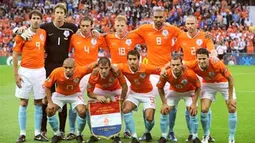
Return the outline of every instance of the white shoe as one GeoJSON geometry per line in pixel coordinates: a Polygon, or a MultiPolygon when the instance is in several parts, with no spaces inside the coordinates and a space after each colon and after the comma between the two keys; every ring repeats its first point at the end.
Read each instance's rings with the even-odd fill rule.
{"type": "Polygon", "coordinates": [[[235,143],[235,140],[229,140],[229,143],[235,143]]]}
{"type": "Polygon", "coordinates": [[[202,143],[208,143],[209,137],[210,136],[204,136],[201,142],[202,143]]]}

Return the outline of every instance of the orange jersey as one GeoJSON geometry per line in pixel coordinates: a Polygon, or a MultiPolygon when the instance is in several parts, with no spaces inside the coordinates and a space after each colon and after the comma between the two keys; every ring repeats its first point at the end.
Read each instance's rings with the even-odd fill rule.
{"type": "Polygon", "coordinates": [[[38,32],[33,35],[31,40],[27,41],[24,41],[21,36],[17,35],[15,39],[16,40],[13,49],[13,51],[17,52],[21,52],[22,54],[21,62],[21,66],[27,68],[35,69],[44,67],[44,57],[45,47],[46,35],[46,31],[42,29],[39,29],[38,32]]]}
{"type": "Polygon", "coordinates": [[[97,61],[99,48],[103,48],[107,47],[105,40],[103,36],[101,36],[97,39],[95,39],[91,37],[86,37],[75,34],[73,35],[72,35],[69,48],[70,52],[73,48],[74,50],[74,58],[78,66],[83,66],[88,65],[92,63],[97,61]]]}
{"type": "Polygon", "coordinates": [[[153,88],[151,83],[149,79],[150,79],[150,74],[155,74],[159,75],[161,70],[160,67],[155,66],[146,64],[140,64],[139,70],[136,72],[135,73],[131,71],[128,64],[118,64],[118,67],[126,77],[129,81],[131,84],[131,90],[138,93],[147,93],[151,91],[152,91],[153,88]]]}
{"type": "Polygon", "coordinates": [[[177,92],[185,92],[189,91],[194,90],[199,87],[201,86],[200,82],[196,74],[191,70],[187,68],[184,68],[184,70],[181,76],[177,78],[178,77],[175,77],[170,69],[167,70],[167,77],[166,79],[162,78],[161,77],[158,83],[157,82],[157,87],[159,88],[163,88],[166,82],[169,82],[171,86],[170,85],[170,90],[173,90],[177,92]]]}
{"type": "Polygon", "coordinates": [[[149,64],[162,67],[169,62],[171,57],[171,53],[173,52],[172,47],[172,42],[173,38],[177,38],[180,32],[181,32],[180,29],[174,26],[165,24],[161,30],[157,30],[154,26],[153,24],[145,24],[135,30],[134,31],[144,38],[146,46],[147,46],[147,50],[148,64],[149,64]]]}
{"type": "Polygon", "coordinates": [[[227,68],[222,61],[217,61],[215,62],[210,59],[209,62],[209,67],[205,70],[200,69],[200,68],[197,61],[193,61],[188,64],[187,65],[188,68],[192,69],[195,73],[203,78],[203,82],[206,83],[212,83],[225,82],[229,81],[227,79],[231,74],[227,68]]]}
{"type": "Polygon", "coordinates": [[[94,91],[95,87],[99,88],[103,90],[108,90],[112,91],[117,89],[121,89],[121,85],[126,83],[126,81],[122,73],[120,71],[118,75],[113,74],[110,70],[110,72],[106,79],[101,78],[100,74],[98,73],[100,72],[94,73],[92,73],[89,79],[87,87],[87,91],[91,93],[92,92],[94,91]]]}
{"type": "Polygon", "coordinates": [[[62,67],[61,67],[54,69],[50,75],[46,80],[44,84],[45,87],[50,88],[56,83],[56,92],[67,96],[70,95],[80,92],[80,88],[79,85],[80,81],[84,75],[91,73],[93,68],[89,66],[84,66],[80,67],[77,67],[75,68],[73,76],[71,78],[67,78],[64,72],[64,68],[62,67]]]}
{"type": "Polygon", "coordinates": [[[183,54],[183,60],[186,61],[196,60],[196,50],[200,48],[206,48],[208,51],[215,50],[213,42],[211,39],[205,38],[205,32],[201,31],[199,31],[196,36],[195,36],[192,38],[189,36],[187,32],[182,32],[178,37],[176,42],[174,46],[174,50],[179,52],[182,48],[183,54]]]}
{"type": "Polygon", "coordinates": [[[141,37],[137,34],[133,32],[129,32],[124,38],[121,38],[117,37],[115,33],[109,34],[106,36],[106,40],[109,50],[111,57],[111,62],[114,64],[122,63],[126,63],[127,61],[127,53],[132,50],[134,49],[137,44],[141,44],[144,43],[143,38],[141,37]]]}

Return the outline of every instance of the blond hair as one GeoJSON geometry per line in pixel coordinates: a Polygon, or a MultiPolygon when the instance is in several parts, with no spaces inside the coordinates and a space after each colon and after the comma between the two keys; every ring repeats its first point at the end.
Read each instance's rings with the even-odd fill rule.
{"type": "Polygon", "coordinates": [[[125,21],[126,24],[127,22],[127,18],[126,17],[122,15],[118,15],[115,20],[116,21],[125,21]]]}
{"type": "Polygon", "coordinates": [[[53,9],[53,11],[54,13],[56,9],[59,8],[63,9],[65,13],[66,14],[67,14],[67,10],[66,5],[65,3],[59,3],[55,5],[53,9]]]}

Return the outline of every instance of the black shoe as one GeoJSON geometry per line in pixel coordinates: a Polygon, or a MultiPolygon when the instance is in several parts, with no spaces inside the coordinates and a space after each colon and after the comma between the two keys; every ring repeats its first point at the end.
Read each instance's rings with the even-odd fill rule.
{"type": "Polygon", "coordinates": [[[60,134],[61,140],[65,140],[66,138],[65,137],[65,133],[61,131],[60,134]]]}
{"type": "Polygon", "coordinates": [[[54,135],[52,138],[52,142],[51,140],[52,143],[57,143],[62,140],[61,136],[54,135]]]}
{"type": "Polygon", "coordinates": [[[186,142],[192,142],[193,135],[189,135],[187,139],[186,138],[186,142]]]}
{"type": "Polygon", "coordinates": [[[210,134],[209,137],[208,142],[215,142],[215,139],[212,138],[210,134]]]}
{"type": "Polygon", "coordinates": [[[147,132],[149,133],[144,133],[142,137],[138,139],[140,140],[138,141],[142,141],[151,142],[152,140],[152,138],[151,133],[147,132]]]}
{"type": "Polygon", "coordinates": [[[77,136],[76,135],[76,139],[78,143],[84,143],[83,136],[81,135],[77,136]]]}
{"type": "Polygon", "coordinates": [[[117,143],[122,143],[120,137],[119,136],[115,136],[114,139],[114,141],[112,142],[117,143]]]}
{"type": "Polygon", "coordinates": [[[66,140],[72,140],[77,139],[76,135],[73,133],[69,133],[68,135],[67,133],[66,140]]]}
{"type": "Polygon", "coordinates": [[[43,137],[40,133],[38,136],[37,134],[34,138],[35,142],[36,141],[48,142],[48,138],[44,136],[43,137]]]}
{"type": "Polygon", "coordinates": [[[124,132],[123,134],[124,138],[130,139],[131,138],[131,134],[128,132],[124,132]]]}
{"type": "Polygon", "coordinates": [[[132,139],[130,143],[140,143],[138,139],[133,137],[132,138],[132,139]]]}
{"type": "Polygon", "coordinates": [[[159,138],[158,143],[166,143],[167,141],[164,137],[160,137],[160,140],[159,138]]]}
{"type": "Polygon", "coordinates": [[[96,142],[100,140],[101,139],[93,135],[91,136],[90,136],[89,140],[86,142],[89,143],[96,142]]]}
{"type": "Polygon", "coordinates": [[[17,138],[16,143],[21,143],[26,141],[26,136],[24,135],[20,135],[18,139],[17,138]]]}
{"type": "Polygon", "coordinates": [[[191,143],[201,143],[200,139],[196,137],[196,138],[191,141],[191,143]]]}

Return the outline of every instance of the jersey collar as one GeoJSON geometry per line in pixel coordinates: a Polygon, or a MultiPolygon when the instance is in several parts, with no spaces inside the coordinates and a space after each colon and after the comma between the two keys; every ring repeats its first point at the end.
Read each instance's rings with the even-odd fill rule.
{"type": "Polygon", "coordinates": [[[188,38],[193,39],[191,38],[195,38],[200,34],[200,30],[198,30],[196,34],[194,35],[196,36],[191,37],[191,36],[187,31],[186,33],[188,38]]]}

